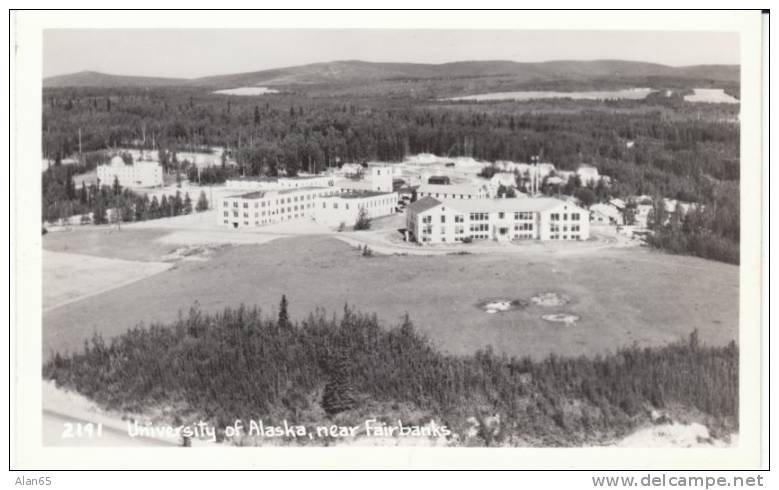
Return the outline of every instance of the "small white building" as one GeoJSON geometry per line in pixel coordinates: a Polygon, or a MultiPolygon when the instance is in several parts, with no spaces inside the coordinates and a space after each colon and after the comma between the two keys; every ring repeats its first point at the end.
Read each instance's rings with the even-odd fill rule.
{"type": "Polygon", "coordinates": [[[600,176],[597,168],[593,166],[589,165],[582,165],[577,169],[576,174],[578,175],[582,185],[593,185],[597,184],[601,177],[600,176]]]}
{"type": "Polygon", "coordinates": [[[517,176],[510,172],[499,172],[494,174],[490,180],[490,197],[494,197],[497,195],[499,187],[502,186],[508,188],[516,189],[517,185],[517,176]]]}
{"type": "Polygon", "coordinates": [[[466,240],[484,240],[507,241],[527,240],[558,241],[585,240],[589,238],[589,212],[571,203],[551,198],[448,200],[441,200],[430,197],[425,197],[407,206],[406,213],[406,240],[424,244],[459,242],[466,240]]]}
{"type": "Polygon", "coordinates": [[[163,185],[163,174],[161,165],[155,161],[136,161],[130,165],[125,164],[121,156],[118,155],[113,157],[108,165],[101,165],[97,166],[97,176],[101,185],[112,185],[116,178],[122,187],[132,188],[143,187],[157,187],[163,185]]]}
{"type": "Polygon", "coordinates": [[[624,225],[624,219],[622,214],[618,208],[610,204],[597,203],[590,206],[590,217],[591,223],[597,224],[614,225],[624,225]]]}
{"type": "Polygon", "coordinates": [[[352,177],[363,176],[365,169],[361,164],[357,163],[344,163],[340,168],[340,173],[345,176],[352,177]]]}
{"type": "Polygon", "coordinates": [[[436,199],[461,199],[465,200],[478,199],[484,199],[489,197],[489,191],[487,185],[477,185],[461,184],[449,185],[421,184],[417,190],[417,198],[420,199],[424,197],[432,197],[436,199]]]}
{"type": "Polygon", "coordinates": [[[390,192],[363,191],[365,192],[349,192],[320,197],[316,201],[314,219],[318,222],[330,226],[338,226],[342,224],[346,226],[353,226],[357,221],[360,211],[364,209],[366,218],[371,219],[390,215],[395,213],[398,203],[398,193],[390,192]]]}

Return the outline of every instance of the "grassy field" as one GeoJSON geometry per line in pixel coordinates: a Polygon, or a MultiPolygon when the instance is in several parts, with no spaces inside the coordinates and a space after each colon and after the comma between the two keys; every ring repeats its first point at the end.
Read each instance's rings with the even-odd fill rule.
{"type": "MultiPolygon", "coordinates": [[[[222,247],[207,262],[180,262],[170,270],[45,313],[43,317],[43,352],[81,349],[85,337],[97,331],[110,338],[137,324],[172,320],[195,303],[210,312],[228,305],[255,304],[274,315],[282,293],[289,297],[291,318],[301,318],[317,307],[338,313],[346,302],[359,310],[377,313],[384,322],[398,321],[407,310],[418,330],[426,334],[438,348],[454,353],[468,353],[490,345],[498,352],[542,358],[551,353],[570,355],[607,353],[629,344],[660,345],[689,335],[697,327],[703,343],[722,344],[738,338],[738,267],[690,257],[661,255],[642,249],[606,250],[596,255],[582,257],[535,254],[524,257],[520,255],[374,256],[366,259],[355,249],[333,238],[310,236],[278,239],[266,244],[222,247]],[[494,299],[523,300],[544,292],[555,292],[572,298],[570,303],[561,307],[528,306],[488,315],[478,304],[494,299]],[[548,323],[541,316],[563,312],[581,317],[575,325],[548,323]]],[[[90,231],[82,237],[44,237],[44,248],[136,260],[155,260],[172,247],[150,242],[164,232],[156,230],[132,230],[119,236],[90,231]]]]}
{"type": "Polygon", "coordinates": [[[45,251],[43,253],[43,307],[44,311],[103,292],[111,288],[118,287],[164,271],[172,265],[168,263],[132,261],[76,254],[45,251]]]}

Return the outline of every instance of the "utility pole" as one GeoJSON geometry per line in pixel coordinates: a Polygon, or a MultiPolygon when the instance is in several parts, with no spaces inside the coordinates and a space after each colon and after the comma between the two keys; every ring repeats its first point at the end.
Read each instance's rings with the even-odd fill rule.
{"type": "Polygon", "coordinates": [[[79,159],[80,163],[83,162],[82,153],[82,132],[80,127],[79,126],[78,134],[79,154],[79,159]]]}

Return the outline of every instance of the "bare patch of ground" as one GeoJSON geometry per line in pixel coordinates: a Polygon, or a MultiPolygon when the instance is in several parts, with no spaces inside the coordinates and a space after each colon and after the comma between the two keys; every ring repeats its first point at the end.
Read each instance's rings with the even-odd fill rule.
{"type": "Polygon", "coordinates": [[[510,311],[524,308],[528,305],[526,301],[516,299],[512,300],[506,299],[494,299],[490,300],[478,302],[477,307],[483,309],[486,313],[491,314],[510,311]]]}
{"type": "Polygon", "coordinates": [[[42,300],[44,312],[114,288],[123,286],[168,269],[172,265],[166,263],[130,261],[54,252],[43,250],[43,295],[42,300]]]}
{"type": "Polygon", "coordinates": [[[552,314],[542,315],[542,319],[549,322],[556,323],[562,323],[566,326],[573,326],[576,322],[580,320],[580,316],[566,313],[556,313],[552,314]]]}
{"type": "Polygon", "coordinates": [[[570,302],[570,298],[566,295],[554,292],[544,292],[546,293],[541,293],[532,297],[531,300],[532,303],[539,306],[550,307],[555,307],[562,306],[570,302]]]}

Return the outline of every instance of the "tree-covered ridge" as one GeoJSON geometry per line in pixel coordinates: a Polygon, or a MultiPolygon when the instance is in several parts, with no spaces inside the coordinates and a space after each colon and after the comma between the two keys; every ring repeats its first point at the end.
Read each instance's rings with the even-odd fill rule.
{"type": "Polygon", "coordinates": [[[346,307],[339,319],[317,311],[300,323],[290,322],[284,297],[277,319],[264,316],[258,308],[227,308],[221,313],[205,314],[194,308],[174,324],[135,328],[109,342],[96,335],[80,353],[57,354],[43,366],[44,378],[80,392],[107,408],[138,413],[164,406],[176,408],[177,421],[201,417],[221,428],[238,418],[316,424],[333,418],[360,423],[364,416],[420,418],[406,422],[441,420],[462,434],[470,417],[501,416],[500,432],[482,436],[481,444],[577,445],[599,442],[620,436],[646,422],[649,409],[665,409],[696,413],[706,418],[713,429],[736,430],[738,422],[738,349],[734,342],[724,347],[705,346],[694,332],[687,341],[651,348],[628,347],[614,354],[592,358],[564,358],[553,356],[541,362],[498,355],[488,348],[468,357],[442,354],[416,332],[409,318],[393,328],[383,328],[376,317],[357,313],[346,307]]]}

